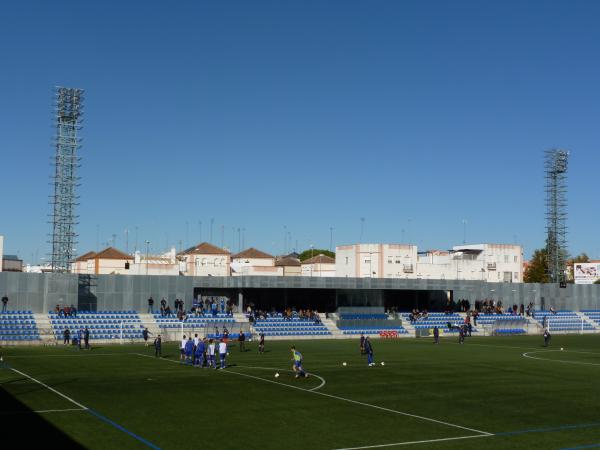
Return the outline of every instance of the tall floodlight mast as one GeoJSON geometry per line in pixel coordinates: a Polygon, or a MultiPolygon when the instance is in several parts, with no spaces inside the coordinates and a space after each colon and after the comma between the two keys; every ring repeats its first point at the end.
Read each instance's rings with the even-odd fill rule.
{"type": "Polygon", "coordinates": [[[50,202],[53,208],[52,216],[52,234],[50,243],[52,244],[51,265],[53,272],[68,272],[75,255],[76,236],[75,229],[76,221],[75,208],[77,204],[76,188],[78,184],[78,178],[76,174],[80,159],[77,155],[77,151],[81,146],[81,139],[78,134],[82,127],[81,122],[83,99],[83,90],[74,88],[56,87],[54,97],[56,134],[54,143],[56,152],[54,162],[55,173],[53,177],[54,193],[50,202]]]}
{"type": "Polygon", "coordinates": [[[567,187],[566,176],[568,165],[569,152],[565,150],[553,149],[545,152],[546,203],[547,258],[550,280],[554,283],[562,283],[566,281],[565,271],[567,255],[567,201],[566,197],[567,187]]]}

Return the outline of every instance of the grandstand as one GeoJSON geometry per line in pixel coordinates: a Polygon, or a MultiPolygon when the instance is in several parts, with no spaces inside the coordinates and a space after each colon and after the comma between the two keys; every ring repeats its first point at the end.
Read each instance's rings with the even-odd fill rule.
{"type": "Polygon", "coordinates": [[[595,328],[591,323],[587,321],[584,315],[580,315],[576,312],[572,311],[558,311],[554,312],[548,311],[534,311],[533,317],[542,328],[548,328],[551,333],[575,333],[594,332],[595,328]]]}
{"type": "Polygon", "coordinates": [[[19,311],[9,311],[0,313],[0,341],[8,342],[11,343],[20,341],[29,342],[35,341],[40,339],[39,333],[32,311],[19,311]]]}
{"type": "MultiPolygon", "coordinates": [[[[416,329],[431,329],[437,326],[443,333],[457,333],[459,328],[464,322],[464,317],[457,313],[431,312],[426,315],[428,316],[415,319],[411,326],[416,329]]],[[[406,321],[410,323],[410,313],[402,313],[402,318],[406,321]]],[[[478,332],[477,328],[473,325],[472,329],[472,333],[478,332]]]]}
{"type": "Polygon", "coordinates": [[[343,335],[376,335],[388,337],[397,337],[403,335],[408,335],[408,331],[402,326],[402,320],[394,318],[389,318],[382,307],[340,307],[337,312],[338,319],[336,325],[343,335]]]}
{"type": "MultiPolygon", "coordinates": [[[[302,317],[295,313],[290,317],[277,313],[262,315],[250,322],[247,314],[188,314],[182,322],[175,315],[164,316],[158,313],[142,314],[134,310],[122,311],[79,311],[76,316],[64,316],[50,310],[47,314],[34,314],[30,311],[15,310],[0,314],[0,341],[3,345],[20,344],[36,344],[62,342],[65,328],[69,329],[73,338],[79,330],[88,327],[92,342],[108,342],[141,341],[144,327],[149,329],[151,337],[161,333],[165,341],[179,341],[181,333],[190,334],[194,333],[218,340],[223,337],[223,327],[227,328],[229,339],[237,339],[242,330],[250,341],[262,332],[268,337],[278,339],[349,338],[360,334],[383,337],[411,337],[429,335],[428,331],[437,326],[442,333],[455,334],[458,327],[465,322],[466,313],[452,313],[432,312],[411,322],[409,313],[386,314],[381,307],[339,308],[336,313],[315,315],[310,318],[302,317]]],[[[600,310],[568,311],[549,312],[537,310],[529,318],[510,314],[479,314],[476,327],[473,320],[472,334],[487,335],[539,334],[548,326],[551,333],[600,333],[600,310]]]]}
{"type": "Polygon", "coordinates": [[[65,329],[69,329],[72,336],[76,336],[79,330],[88,328],[90,332],[90,340],[105,340],[107,341],[124,339],[129,340],[142,339],[142,331],[144,327],[141,323],[140,317],[136,311],[104,311],[92,312],[80,311],[74,316],[59,316],[56,312],[50,311],[48,314],[55,338],[59,341],[63,339],[63,334],[65,329]]]}
{"type": "Polygon", "coordinates": [[[262,319],[256,319],[254,322],[254,329],[257,334],[263,333],[266,336],[306,337],[311,336],[327,336],[332,334],[328,329],[320,320],[301,318],[297,316],[286,318],[281,314],[275,314],[262,319]]]}

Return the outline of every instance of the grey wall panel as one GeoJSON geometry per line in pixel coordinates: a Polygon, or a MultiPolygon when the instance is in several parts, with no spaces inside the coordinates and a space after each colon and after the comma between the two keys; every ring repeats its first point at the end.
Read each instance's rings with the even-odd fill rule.
{"type": "Polygon", "coordinates": [[[79,275],[69,274],[38,274],[2,272],[0,276],[0,295],[8,295],[10,309],[32,310],[38,312],[52,310],[56,304],[87,306],[91,305],[98,310],[116,310],[120,309],[146,311],[148,297],[152,294],[157,309],[161,298],[166,298],[172,307],[175,298],[184,299],[187,305],[191,304],[195,288],[264,288],[275,288],[338,289],[350,305],[370,304],[375,305],[383,301],[380,289],[430,290],[453,291],[455,299],[467,298],[472,303],[477,299],[487,299],[502,300],[504,305],[527,304],[531,301],[539,308],[553,306],[559,309],[600,309],[600,285],[568,285],[564,290],[553,284],[531,284],[487,283],[478,281],[333,278],[303,277],[200,277],[166,276],[79,275]]]}

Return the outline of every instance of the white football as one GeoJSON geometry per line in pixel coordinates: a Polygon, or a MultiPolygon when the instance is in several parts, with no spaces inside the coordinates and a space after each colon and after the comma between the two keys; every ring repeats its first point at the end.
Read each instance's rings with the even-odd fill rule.
{"type": "Polygon", "coordinates": [[[386,364],[382,361],[381,364],[383,366],[386,364]]]}
{"type": "Polygon", "coordinates": [[[347,363],[345,362],[342,363],[343,366],[347,366],[347,363]]]}
{"type": "Polygon", "coordinates": [[[563,351],[565,349],[561,347],[561,349],[559,350],[563,351]]]}
{"type": "Polygon", "coordinates": [[[279,373],[275,373],[274,377],[275,375],[275,378],[277,378],[279,377],[279,373]]]}

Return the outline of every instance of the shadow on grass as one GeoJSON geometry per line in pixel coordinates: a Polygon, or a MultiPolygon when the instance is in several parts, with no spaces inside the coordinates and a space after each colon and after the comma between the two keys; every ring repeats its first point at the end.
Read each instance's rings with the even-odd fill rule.
{"type": "Polygon", "coordinates": [[[36,413],[18,400],[5,390],[0,387],[0,421],[2,424],[2,428],[18,439],[19,445],[25,448],[30,447],[41,442],[51,443],[53,447],[69,449],[83,449],[85,448],[65,434],[53,425],[45,420],[41,414],[36,413]]]}

